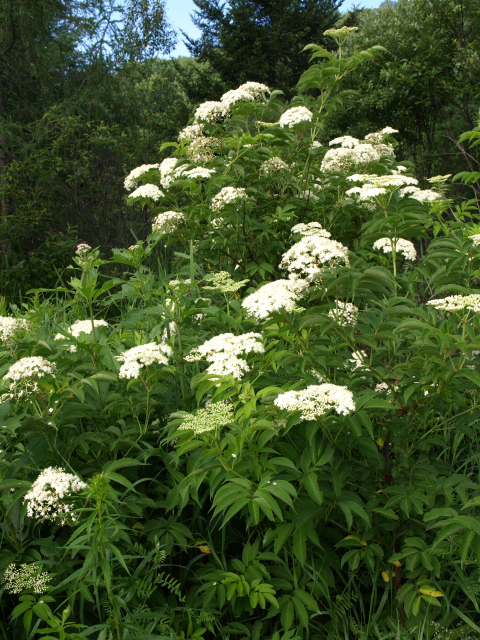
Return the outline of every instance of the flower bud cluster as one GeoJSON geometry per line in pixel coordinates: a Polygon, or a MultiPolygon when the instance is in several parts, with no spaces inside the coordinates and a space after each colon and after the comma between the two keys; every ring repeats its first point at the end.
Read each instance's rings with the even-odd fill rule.
{"type": "Polygon", "coordinates": [[[288,164],[279,157],[275,156],[264,161],[260,167],[259,171],[260,175],[268,176],[274,173],[281,171],[288,170],[289,168],[288,164]]]}
{"type": "Polygon", "coordinates": [[[191,414],[185,417],[184,421],[178,430],[191,430],[195,434],[199,434],[214,430],[228,425],[234,420],[234,416],[232,407],[223,402],[218,402],[210,404],[204,408],[197,411],[195,415],[191,414]]]}
{"type": "Polygon", "coordinates": [[[174,211],[167,211],[161,213],[153,220],[152,227],[152,232],[161,233],[163,234],[174,229],[186,220],[186,219],[183,213],[174,211]]]}

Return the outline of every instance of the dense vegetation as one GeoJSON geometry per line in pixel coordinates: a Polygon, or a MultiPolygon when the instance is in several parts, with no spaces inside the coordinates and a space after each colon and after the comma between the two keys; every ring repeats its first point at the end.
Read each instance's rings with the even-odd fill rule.
{"type": "MultiPolygon", "coordinates": [[[[11,274],[0,303],[0,631],[4,639],[227,640],[473,639],[480,633],[480,489],[478,455],[480,331],[480,218],[477,206],[479,123],[465,114],[476,105],[472,84],[464,114],[445,98],[443,119],[436,120],[431,152],[435,154],[446,127],[458,126],[451,172],[444,159],[426,169],[407,145],[410,130],[364,109],[350,87],[369,77],[390,110],[394,107],[375,72],[388,69],[395,52],[368,42],[371,13],[354,13],[359,24],[325,31],[331,50],[311,43],[303,53],[309,62],[291,101],[273,87],[251,80],[232,90],[207,62],[152,60],[152,50],[171,46],[172,38],[160,4],[130,4],[122,33],[114,33],[108,45],[121,62],[114,75],[106,70],[101,91],[115,87],[120,123],[95,118],[107,105],[91,93],[88,119],[76,103],[52,105],[39,119],[41,91],[30,98],[38,112],[11,129],[4,149],[20,157],[4,157],[2,179],[4,264],[52,228],[42,251],[11,274]],[[184,128],[171,120],[172,141],[164,140],[167,119],[149,101],[170,71],[178,83],[178,110],[185,109],[184,128]],[[190,78],[191,91],[201,91],[201,76],[220,92],[196,108],[178,78],[190,78]],[[18,296],[24,268],[37,286],[18,296]],[[20,151],[32,130],[42,134],[20,151]],[[143,29],[160,39],[140,38],[143,29]],[[68,234],[59,224],[76,224],[68,234]],[[431,175],[437,165],[449,173],[431,175]],[[74,202],[76,219],[66,215],[74,202]],[[129,113],[142,117],[131,125],[129,113]]],[[[55,32],[68,40],[76,33],[71,24],[57,19],[55,32]]],[[[425,5],[411,0],[382,10],[403,13],[425,5]]],[[[464,24],[476,18],[473,3],[462,6],[464,24]]],[[[92,51],[105,45],[88,33],[92,51]]]]}

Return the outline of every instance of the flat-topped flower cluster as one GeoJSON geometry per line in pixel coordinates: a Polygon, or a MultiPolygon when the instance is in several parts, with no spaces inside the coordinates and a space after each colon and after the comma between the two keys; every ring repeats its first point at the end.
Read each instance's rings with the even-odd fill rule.
{"type": "Polygon", "coordinates": [[[47,467],[37,478],[33,484],[29,492],[24,496],[24,500],[27,504],[27,516],[43,520],[59,520],[62,525],[69,520],[75,521],[77,517],[73,510],[73,504],[67,500],[73,494],[81,491],[87,488],[86,483],[73,474],[66,473],[64,469],[53,467],[47,467]]]}

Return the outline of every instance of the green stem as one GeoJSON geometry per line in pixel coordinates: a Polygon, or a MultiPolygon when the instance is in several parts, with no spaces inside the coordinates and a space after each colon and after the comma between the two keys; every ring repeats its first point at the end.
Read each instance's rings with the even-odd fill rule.
{"type": "Polygon", "coordinates": [[[15,530],[11,522],[8,517],[4,506],[0,504],[0,511],[7,526],[9,530],[14,546],[18,552],[22,546],[16,535],[15,530]]]}

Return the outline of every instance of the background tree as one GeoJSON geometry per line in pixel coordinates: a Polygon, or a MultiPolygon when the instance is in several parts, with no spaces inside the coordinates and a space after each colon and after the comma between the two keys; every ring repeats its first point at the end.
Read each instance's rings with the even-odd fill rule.
{"type": "Polygon", "coordinates": [[[228,3],[222,3],[218,0],[193,0],[198,8],[192,16],[193,23],[203,32],[199,39],[194,39],[184,34],[189,52],[201,61],[208,61],[230,89],[246,81],[258,81],[282,90],[290,97],[299,74],[307,67],[307,57],[301,52],[305,45],[310,43],[325,44],[323,32],[332,26],[339,17],[340,0],[234,0],[228,3]]]}

